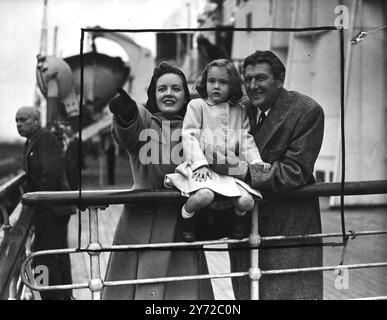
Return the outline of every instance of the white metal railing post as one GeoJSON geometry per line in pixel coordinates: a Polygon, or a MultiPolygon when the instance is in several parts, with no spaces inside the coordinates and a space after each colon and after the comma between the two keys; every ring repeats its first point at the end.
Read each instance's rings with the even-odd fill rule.
{"type": "Polygon", "coordinates": [[[17,284],[18,278],[16,274],[13,274],[11,277],[10,286],[9,284],[9,289],[8,300],[16,300],[18,299],[17,294],[17,284]]]}
{"type": "Polygon", "coordinates": [[[103,248],[99,242],[98,219],[98,209],[102,207],[89,207],[89,243],[87,249],[91,251],[87,251],[90,256],[90,262],[91,278],[89,281],[89,288],[92,293],[92,300],[100,300],[101,296],[101,291],[103,286],[103,282],[101,278],[100,271],[100,252],[94,250],[99,250],[103,248]]]}
{"type": "Polygon", "coordinates": [[[249,276],[251,281],[251,293],[250,291],[251,300],[259,300],[259,280],[261,276],[261,271],[259,268],[259,252],[258,247],[260,243],[260,236],[258,232],[258,201],[255,202],[251,217],[251,233],[249,238],[249,242],[250,246],[254,248],[250,252],[251,261],[250,262],[249,276]]]}

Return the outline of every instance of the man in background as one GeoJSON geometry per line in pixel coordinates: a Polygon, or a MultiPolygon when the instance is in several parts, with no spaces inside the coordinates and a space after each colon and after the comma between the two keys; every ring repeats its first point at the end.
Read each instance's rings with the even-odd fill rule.
{"type": "MultiPolygon", "coordinates": [[[[30,107],[21,107],[17,112],[15,117],[18,132],[21,136],[27,138],[23,153],[23,168],[27,174],[27,178],[25,192],[46,191],[59,191],[70,190],[65,176],[64,169],[64,159],[61,144],[55,135],[46,129],[42,128],[40,122],[40,115],[37,109],[30,107]]],[[[36,251],[67,248],[67,229],[70,216],[73,212],[72,208],[68,206],[59,206],[38,204],[34,218],[35,237],[31,250],[36,251]]],[[[60,285],[72,283],[70,259],[68,254],[51,255],[39,256],[33,259],[33,267],[44,266],[48,268],[48,277],[49,285],[60,285]]],[[[53,300],[64,300],[71,299],[71,290],[55,290],[53,291],[41,291],[42,299],[53,300]]]]}

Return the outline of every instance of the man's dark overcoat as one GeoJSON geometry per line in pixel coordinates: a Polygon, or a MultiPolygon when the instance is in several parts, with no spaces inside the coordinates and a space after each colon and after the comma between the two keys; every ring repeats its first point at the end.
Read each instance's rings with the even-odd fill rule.
{"type": "MultiPolygon", "coordinates": [[[[257,131],[256,122],[257,109],[246,100],[246,104],[249,108],[249,116],[253,134],[263,160],[272,164],[271,172],[265,173],[255,171],[251,173],[253,187],[266,193],[285,193],[305,185],[315,183],[313,175],[314,165],[320,150],[323,138],[324,122],[324,114],[322,108],[312,99],[299,93],[281,89],[279,96],[275,102],[261,128],[257,131]]],[[[295,235],[321,233],[321,219],[318,197],[303,198],[285,199],[260,203],[258,224],[260,236],[295,235]]],[[[260,280],[259,293],[260,299],[322,299],[323,281],[322,272],[311,272],[276,276],[263,276],[260,280]]],[[[259,254],[259,262],[261,270],[322,266],[322,247],[298,247],[294,248],[262,249],[259,254]]],[[[249,265],[249,251],[230,252],[232,270],[247,270],[249,265]]],[[[237,297],[241,299],[249,299],[250,295],[249,279],[246,277],[234,280],[234,290],[237,297]]],[[[265,245],[287,245],[292,244],[288,241],[271,243],[265,245]]],[[[313,243],[319,242],[313,239],[313,243]]]]}
{"type": "MultiPolygon", "coordinates": [[[[46,191],[69,191],[69,186],[64,171],[64,159],[61,144],[54,134],[45,129],[39,128],[26,142],[23,158],[23,168],[27,175],[25,192],[46,191]]],[[[36,251],[67,248],[67,229],[70,216],[74,211],[72,207],[66,206],[38,205],[34,219],[35,237],[32,250],[36,251]]],[[[39,256],[34,259],[34,266],[41,265],[47,265],[49,272],[49,285],[62,284],[71,284],[72,280],[71,275],[71,269],[69,255],[59,255],[39,256]]],[[[47,291],[41,293],[43,299],[68,299],[72,291],[47,291]]]]}

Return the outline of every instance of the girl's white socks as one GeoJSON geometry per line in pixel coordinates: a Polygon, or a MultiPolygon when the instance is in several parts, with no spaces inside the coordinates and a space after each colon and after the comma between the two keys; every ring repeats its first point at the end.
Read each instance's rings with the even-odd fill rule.
{"type": "Polygon", "coordinates": [[[182,209],[181,214],[184,219],[192,218],[194,216],[195,212],[194,210],[192,213],[190,213],[185,210],[185,206],[183,206],[182,209]]]}

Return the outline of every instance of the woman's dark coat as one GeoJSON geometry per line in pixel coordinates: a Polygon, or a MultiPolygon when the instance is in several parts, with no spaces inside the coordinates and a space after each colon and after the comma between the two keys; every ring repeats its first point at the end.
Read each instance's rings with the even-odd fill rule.
{"type": "MultiPolygon", "coordinates": [[[[137,115],[128,127],[121,126],[115,116],[113,122],[112,134],[116,142],[129,153],[131,169],[134,183],[132,190],[147,189],[163,189],[164,174],[173,172],[177,164],[166,161],[171,154],[178,155],[182,149],[179,139],[183,119],[179,116],[169,120],[165,119],[162,114],[152,114],[146,109],[139,105],[137,115]],[[152,164],[146,161],[152,159],[152,164]]],[[[147,251],[113,252],[110,258],[106,277],[108,281],[203,274],[209,273],[203,251],[147,251]]],[[[161,204],[153,202],[146,205],[125,205],[114,237],[114,243],[118,245],[128,244],[157,243],[182,241],[179,219],[182,204],[161,204]]],[[[214,299],[210,280],[188,281],[110,287],[106,287],[103,292],[103,299],[139,299],[143,300],[178,299],[214,299]]]]}

